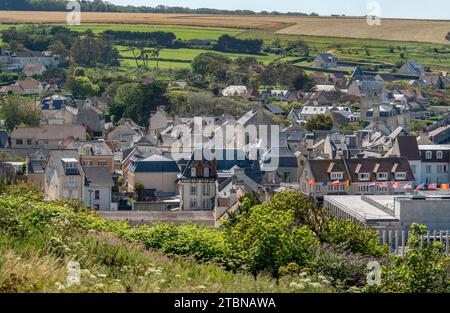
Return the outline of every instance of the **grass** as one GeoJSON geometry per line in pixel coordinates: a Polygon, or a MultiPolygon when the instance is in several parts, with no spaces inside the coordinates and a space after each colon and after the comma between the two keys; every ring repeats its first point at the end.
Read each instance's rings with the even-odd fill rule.
{"type": "MultiPolygon", "coordinates": [[[[254,57],[261,61],[265,64],[268,64],[278,58],[275,54],[261,55],[254,55],[234,53],[224,53],[211,50],[201,49],[196,49],[182,48],[180,49],[161,49],[159,58],[164,61],[160,62],[160,68],[167,68],[171,66],[175,68],[186,68],[190,67],[189,62],[193,60],[197,56],[202,53],[209,52],[213,52],[228,56],[233,59],[241,57],[254,57]],[[174,61],[179,60],[181,64],[174,61]],[[170,62],[163,60],[170,60],[170,62]]],[[[127,47],[121,46],[116,46],[119,51],[121,56],[126,57],[133,57],[133,53],[129,51],[127,47]]],[[[132,66],[136,66],[135,60],[122,60],[123,64],[132,66]]],[[[151,66],[156,66],[156,61],[148,63],[155,63],[151,66]]],[[[138,49],[135,53],[139,54],[138,49]]]]}
{"type": "Polygon", "coordinates": [[[102,24],[83,24],[79,26],[68,26],[71,30],[82,32],[91,29],[94,33],[98,34],[106,30],[124,31],[147,32],[163,31],[166,32],[173,32],[177,38],[182,40],[203,39],[216,40],[221,36],[225,34],[236,36],[243,31],[239,29],[208,27],[197,27],[185,26],[181,27],[175,26],[153,25],[116,25],[112,24],[108,25],[102,24]]]}
{"type": "Polygon", "coordinates": [[[286,275],[278,283],[267,275],[260,275],[256,280],[250,275],[226,271],[215,263],[202,264],[191,258],[169,257],[157,251],[146,249],[143,244],[124,240],[117,235],[132,229],[121,222],[107,222],[100,217],[73,207],[69,203],[44,202],[38,193],[18,187],[0,195],[0,292],[156,292],[213,292],[244,292],[263,293],[280,292],[284,293],[303,292],[334,292],[332,288],[326,285],[320,276],[305,274],[286,275]],[[80,284],[70,285],[67,280],[69,267],[71,260],[79,263],[80,284]]]}

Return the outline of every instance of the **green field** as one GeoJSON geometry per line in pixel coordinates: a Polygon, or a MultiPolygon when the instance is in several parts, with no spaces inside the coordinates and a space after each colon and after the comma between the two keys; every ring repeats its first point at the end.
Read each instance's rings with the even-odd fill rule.
{"type": "MultiPolygon", "coordinates": [[[[274,54],[262,55],[254,55],[233,53],[225,53],[213,51],[214,50],[196,49],[181,48],[179,49],[162,49],[159,56],[163,61],[159,63],[167,63],[164,65],[168,65],[178,63],[182,63],[181,65],[177,64],[180,68],[191,66],[187,61],[191,61],[197,56],[202,53],[209,52],[213,52],[222,54],[227,56],[233,59],[240,57],[256,57],[260,62],[261,60],[264,64],[268,64],[273,61],[278,57],[274,54]],[[175,62],[175,60],[179,60],[181,62],[175,62]],[[170,62],[164,61],[166,60],[170,60],[170,62]]],[[[116,46],[119,51],[121,56],[126,57],[133,57],[133,53],[127,47],[123,46],[116,46]]],[[[125,60],[120,60],[128,64],[134,64],[135,66],[135,61],[130,59],[125,60]]],[[[136,54],[140,54],[138,50],[136,50],[136,54]]],[[[162,66],[163,69],[166,66],[162,66]]]]}
{"type": "Polygon", "coordinates": [[[179,26],[137,25],[126,25],[128,24],[120,25],[85,24],[78,26],[68,26],[71,30],[83,32],[90,28],[95,33],[100,33],[106,30],[125,31],[148,32],[162,31],[167,32],[173,32],[177,38],[182,40],[203,39],[217,40],[222,35],[227,34],[232,36],[236,36],[243,31],[239,29],[226,28],[204,27],[179,26]]]}
{"type": "MultiPolygon", "coordinates": [[[[181,26],[114,24],[110,25],[102,24],[84,24],[80,26],[68,26],[73,30],[81,32],[90,29],[96,33],[100,33],[108,29],[115,30],[144,31],[165,31],[172,32],[181,40],[200,39],[208,39],[215,40],[225,33],[240,38],[259,38],[264,40],[266,45],[270,44],[273,40],[279,40],[283,44],[300,40],[306,42],[310,48],[310,55],[314,56],[323,52],[330,52],[336,55],[340,61],[351,61],[372,64],[386,63],[392,65],[401,61],[414,60],[426,67],[430,67],[433,71],[450,70],[450,45],[409,42],[400,42],[381,40],[321,37],[298,35],[281,35],[265,30],[245,30],[228,28],[181,26]]],[[[162,51],[161,58],[176,60],[192,60],[195,56],[204,51],[197,49],[180,49],[176,50],[166,49],[162,51]]],[[[257,57],[266,64],[277,58],[273,55],[257,57]]],[[[175,62],[165,62],[164,66],[186,67],[186,64],[179,64],[175,62]]],[[[0,31],[12,26],[8,24],[0,24],[0,31]]],[[[247,56],[236,54],[227,54],[231,57],[247,56]]]]}

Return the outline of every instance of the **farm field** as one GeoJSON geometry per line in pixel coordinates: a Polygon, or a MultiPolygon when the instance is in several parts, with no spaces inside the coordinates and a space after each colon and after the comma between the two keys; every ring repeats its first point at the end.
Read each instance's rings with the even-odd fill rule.
{"type": "MultiPolygon", "coordinates": [[[[292,16],[243,16],[221,15],[177,14],[114,13],[113,13],[82,12],[82,23],[144,24],[222,27],[228,27],[242,29],[256,29],[269,30],[278,34],[319,36],[404,41],[422,42],[446,44],[445,35],[450,30],[450,21],[391,19],[383,19],[381,26],[369,26],[364,18],[306,17],[292,16]]],[[[0,11],[0,23],[65,23],[67,12],[54,12],[0,11]]]]}

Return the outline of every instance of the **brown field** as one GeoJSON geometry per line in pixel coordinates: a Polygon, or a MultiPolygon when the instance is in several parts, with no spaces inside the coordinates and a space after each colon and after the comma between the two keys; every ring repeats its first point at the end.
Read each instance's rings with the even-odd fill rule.
{"type": "MultiPolygon", "coordinates": [[[[369,26],[363,18],[304,17],[284,16],[247,16],[180,14],[154,14],[132,13],[107,13],[85,12],[81,16],[82,23],[108,23],[141,24],[176,25],[195,26],[228,27],[248,29],[252,28],[270,30],[280,34],[357,38],[363,38],[387,40],[439,43],[449,43],[444,37],[450,30],[450,21],[386,19],[382,19],[382,26],[369,26]]],[[[0,23],[65,23],[67,12],[28,12],[0,11],[0,23]]]]}

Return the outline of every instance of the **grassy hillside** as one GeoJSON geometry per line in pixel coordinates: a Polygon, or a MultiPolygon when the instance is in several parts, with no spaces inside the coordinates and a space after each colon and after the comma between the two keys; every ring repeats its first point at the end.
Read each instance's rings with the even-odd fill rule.
{"type": "Polygon", "coordinates": [[[146,249],[143,244],[131,242],[120,238],[119,234],[123,235],[131,229],[125,224],[105,221],[94,214],[64,203],[44,203],[39,193],[15,187],[0,195],[0,292],[258,292],[331,292],[334,290],[322,282],[323,278],[312,276],[284,276],[277,285],[275,280],[263,275],[256,280],[249,275],[226,271],[216,264],[199,264],[193,258],[169,257],[157,251],[146,249]],[[81,284],[69,286],[67,282],[68,267],[69,261],[78,261],[81,267],[81,284]]]}

